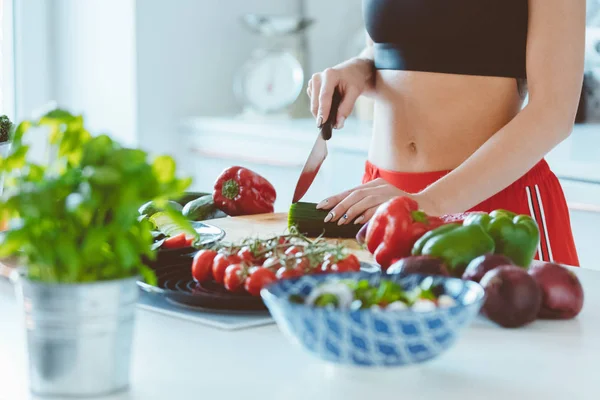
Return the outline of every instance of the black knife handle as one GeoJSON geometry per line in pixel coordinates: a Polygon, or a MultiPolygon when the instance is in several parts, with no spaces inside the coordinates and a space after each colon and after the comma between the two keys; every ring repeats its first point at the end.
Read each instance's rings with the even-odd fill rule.
{"type": "Polygon", "coordinates": [[[327,141],[332,137],[332,131],[337,119],[338,110],[341,103],[342,97],[340,92],[338,88],[336,87],[333,94],[330,113],[328,120],[324,123],[321,129],[321,134],[323,139],[327,141]]]}

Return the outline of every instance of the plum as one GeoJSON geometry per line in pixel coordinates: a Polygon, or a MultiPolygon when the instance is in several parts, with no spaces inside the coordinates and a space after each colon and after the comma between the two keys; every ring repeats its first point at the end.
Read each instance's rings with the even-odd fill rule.
{"type": "Polygon", "coordinates": [[[479,283],[485,274],[489,271],[497,267],[505,265],[513,265],[513,262],[506,256],[499,254],[485,254],[474,259],[468,264],[462,276],[462,279],[469,280],[479,283]]]}
{"type": "Polygon", "coordinates": [[[486,273],[479,283],[485,288],[486,298],[485,303],[482,309],[482,314],[499,325],[506,328],[516,328],[529,324],[536,319],[542,304],[542,291],[535,279],[523,268],[515,266],[500,266],[486,273]]]}
{"type": "Polygon", "coordinates": [[[433,275],[450,276],[448,269],[442,259],[430,256],[409,256],[401,259],[392,264],[387,270],[387,275],[405,275],[412,274],[433,275]]]}
{"type": "Polygon", "coordinates": [[[540,287],[542,292],[542,305],[537,318],[548,319],[571,319],[577,316],[583,307],[584,297],[583,289],[579,280],[573,272],[562,266],[554,263],[546,263],[533,266],[529,269],[529,273],[536,281],[540,287]]]}

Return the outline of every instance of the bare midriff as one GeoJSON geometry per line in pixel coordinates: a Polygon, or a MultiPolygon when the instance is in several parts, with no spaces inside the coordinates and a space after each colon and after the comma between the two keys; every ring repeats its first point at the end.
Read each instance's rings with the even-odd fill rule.
{"type": "Polygon", "coordinates": [[[456,168],[505,125],[510,122],[521,109],[523,101],[514,78],[474,76],[405,71],[380,70],[376,72],[375,90],[373,96],[375,101],[373,135],[369,156],[369,161],[379,168],[402,172],[424,172],[450,170],[456,168]]]}

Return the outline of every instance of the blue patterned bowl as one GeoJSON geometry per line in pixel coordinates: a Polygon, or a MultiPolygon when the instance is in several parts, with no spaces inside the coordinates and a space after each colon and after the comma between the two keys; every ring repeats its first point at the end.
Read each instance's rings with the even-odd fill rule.
{"type": "Polygon", "coordinates": [[[410,275],[403,277],[359,272],[352,273],[316,275],[278,281],[263,289],[261,295],[271,314],[280,328],[289,339],[323,360],[340,364],[377,367],[386,366],[400,366],[419,363],[433,359],[452,346],[460,333],[477,316],[485,298],[484,289],[475,282],[437,276],[410,275]],[[391,311],[367,309],[354,311],[313,307],[288,301],[289,296],[294,294],[305,296],[316,286],[325,282],[333,282],[343,279],[369,279],[374,285],[381,279],[391,279],[409,290],[420,284],[425,278],[433,279],[434,284],[439,284],[444,288],[444,292],[456,301],[456,305],[427,312],[407,310],[391,311]]]}

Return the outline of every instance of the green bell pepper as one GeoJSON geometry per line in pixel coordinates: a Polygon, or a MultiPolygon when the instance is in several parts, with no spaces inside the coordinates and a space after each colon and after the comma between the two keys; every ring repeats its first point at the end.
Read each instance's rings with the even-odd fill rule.
{"type": "Polygon", "coordinates": [[[540,234],[538,226],[535,220],[527,215],[518,215],[512,212],[504,210],[496,210],[489,213],[478,213],[470,215],[462,222],[466,226],[472,226],[476,225],[480,226],[493,238],[495,243],[496,253],[504,255],[509,258],[517,265],[525,268],[529,267],[536,253],[540,240],[540,234]]]}
{"type": "Polygon", "coordinates": [[[495,252],[495,247],[494,240],[478,225],[463,226],[457,223],[449,223],[435,229],[424,234],[414,245],[412,251],[412,255],[416,256],[421,255],[427,255],[440,258],[445,262],[453,276],[461,276],[469,262],[481,255],[495,252]]]}

